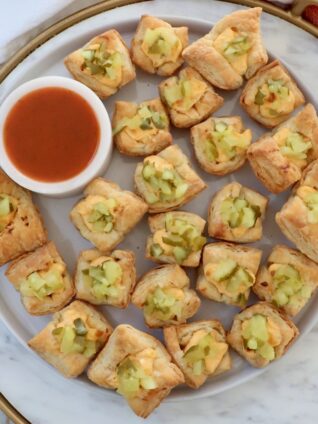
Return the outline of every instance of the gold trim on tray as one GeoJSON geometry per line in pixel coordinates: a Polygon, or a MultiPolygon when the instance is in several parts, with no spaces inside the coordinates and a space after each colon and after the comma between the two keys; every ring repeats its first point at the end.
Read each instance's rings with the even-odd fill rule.
{"type": "MultiPolygon", "coordinates": [[[[38,47],[64,30],[86,19],[103,12],[116,8],[143,1],[144,0],[105,0],[97,4],[81,10],[65,18],[46,29],[14,54],[12,58],[5,63],[0,69],[0,82],[2,82],[16,66],[38,47]]],[[[318,4],[318,0],[297,0],[295,5],[291,11],[286,11],[272,4],[259,0],[227,0],[228,2],[242,5],[250,7],[261,6],[265,12],[274,15],[287,21],[301,28],[315,36],[318,37],[318,28],[301,18],[301,15],[307,5],[318,4]]],[[[0,392],[0,409],[16,424],[30,424],[7,400],[0,392]]]]}

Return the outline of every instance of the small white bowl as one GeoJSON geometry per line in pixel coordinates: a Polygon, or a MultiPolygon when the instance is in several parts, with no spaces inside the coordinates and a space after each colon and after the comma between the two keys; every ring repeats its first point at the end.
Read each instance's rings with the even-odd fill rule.
{"type": "Polygon", "coordinates": [[[90,89],[78,81],[69,78],[57,76],[47,76],[28,81],[12,91],[2,104],[0,108],[0,165],[7,174],[18,184],[34,192],[53,197],[63,197],[75,194],[82,190],[93,178],[104,173],[108,166],[111,158],[112,150],[112,131],[109,116],[104,105],[95,93],[90,89]],[[35,180],[23,174],[11,161],[5,149],[3,132],[4,130],[4,124],[9,113],[18,100],[32,91],[47,87],[58,87],[65,88],[74,92],[83,97],[91,107],[95,113],[100,129],[100,135],[98,148],[94,156],[88,165],[82,172],[70,179],[59,182],[43,182],[35,180]]]}

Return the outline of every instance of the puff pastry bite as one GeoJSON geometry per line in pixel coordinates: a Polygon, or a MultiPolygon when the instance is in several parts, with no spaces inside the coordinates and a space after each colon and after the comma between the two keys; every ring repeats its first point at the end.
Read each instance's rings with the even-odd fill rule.
{"type": "Polygon", "coordinates": [[[189,65],[196,69],[212,84],[220,88],[227,90],[233,90],[238,88],[244,83],[244,77],[249,78],[254,75],[259,68],[267,63],[268,59],[267,53],[261,38],[260,27],[260,17],[262,9],[258,7],[247,10],[243,10],[237,11],[225,17],[215,24],[209,33],[188,46],[183,53],[183,57],[189,65]]]}
{"type": "Polygon", "coordinates": [[[103,347],[107,341],[112,331],[112,327],[103,315],[87,303],[79,301],[75,301],[59,312],[55,313],[52,320],[49,324],[30,340],[28,344],[33,350],[65,376],[71,378],[79,376],[84,371],[88,364],[103,347]]]}
{"type": "Polygon", "coordinates": [[[243,243],[256,241],[262,238],[262,221],[264,220],[268,199],[260,194],[248,188],[243,186],[236,181],[225,186],[216,193],[212,199],[209,209],[208,224],[208,232],[211,237],[228,241],[241,242],[243,243]]]}
{"type": "Polygon", "coordinates": [[[75,79],[81,82],[90,88],[101,98],[106,98],[114,94],[123,86],[135,79],[136,75],[134,66],[130,58],[129,51],[124,41],[121,36],[115,29],[111,29],[93,38],[81,48],[73,52],[66,57],[64,62],[66,67],[75,79]]]}
{"type": "Polygon", "coordinates": [[[36,248],[44,244],[47,240],[47,234],[42,222],[41,217],[35,205],[33,204],[30,192],[19,186],[14,182],[0,169],[0,266],[19,256],[36,248]]]}
{"type": "Polygon", "coordinates": [[[159,86],[160,96],[163,102],[167,107],[173,125],[180,128],[188,128],[200,122],[216,111],[223,105],[224,99],[215,92],[212,86],[207,83],[196,70],[190,67],[186,67],[179,72],[178,76],[173,76],[162,82],[159,86]]]}
{"type": "Polygon", "coordinates": [[[60,256],[53,242],[49,242],[33,251],[22,256],[12,262],[6,271],[6,275],[8,279],[20,293],[22,302],[28,312],[34,315],[43,315],[52,313],[61,309],[70,302],[75,293],[73,282],[66,268],[66,264],[60,256]]]}
{"type": "Polygon", "coordinates": [[[227,243],[214,242],[209,244],[204,247],[202,264],[200,268],[196,288],[201,294],[209,299],[240,307],[245,307],[249,297],[251,288],[254,285],[262,254],[261,250],[255,248],[227,243]]]}
{"type": "Polygon", "coordinates": [[[158,97],[156,99],[145,101],[138,105],[132,102],[119,101],[115,102],[115,106],[112,124],[114,141],[118,150],[123,154],[131,156],[145,156],[157,153],[171,144],[172,144],[172,136],[169,130],[169,119],[164,107],[158,97]]]}
{"type": "Polygon", "coordinates": [[[291,113],[299,106],[305,103],[304,96],[286,69],[282,66],[278,60],[276,60],[261,68],[253,78],[247,82],[243,90],[240,98],[240,102],[242,106],[251,117],[265,127],[272,128],[287,120],[291,113]]]}
{"type": "Polygon", "coordinates": [[[294,316],[298,314],[307,303],[317,288],[318,284],[318,265],[306,257],[298,251],[282,245],[276,245],[273,249],[268,258],[267,264],[261,268],[257,276],[256,282],[253,288],[254,293],[261,299],[272,303],[290,316],[294,316]]]}
{"type": "Polygon", "coordinates": [[[147,238],[146,254],[146,258],[159,263],[176,263],[183,266],[196,267],[199,265],[202,248],[206,242],[206,237],[202,236],[206,221],[196,214],[180,211],[176,211],[149,216],[148,221],[152,235],[147,238]]]}
{"type": "Polygon", "coordinates": [[[192,127],[191,130],[191,141],[193,145],[195,155],[202,169],[210,174],[219,175],[225,175],[236,170],[242,166],[246,159],[246,152],[252,141],[252,134],[250,129],[244,129],[243,122],[239,116],[233,116],[231,117],[215,117],[209,118],[203,122],[192,127]]]}
{"type": "Polygon", "coordinates": [[[100,386],[109,389],[114,389],[125,398],[136,415],[146,418],[161,402],[167,396],[174,387],[184,382],[184,378],[181,372],[176,365],[172,363],[170,356],[162,344],[154,337],[127,324],[121,324],[116,327],[107,344],[89,368],[88,373],[89,379],[100,386]]]}
{"type": "Polygon", "coordinates": [[[70,218],[83,237],[92,242],[100,251],[105,252],[111,250],[124,239],[125,235],[139,222],[147,211],[148,207],[145,202],[133,193],[128,191],[123,190],[116,184],[101,178],[96,178],[88,185],[84,191],[84,199],[77,203],[70,213],[70,218]]]}
{"type": "Polygon", "coordinates": [[[186,384],[192,388],[196,389],[203,385],[209,377],[215,376],[227,371],[231,368],[231,360],[229,352],[229,347],[226,341],[226,335],[221,323],[215,320],[207,320],[163,328],[164,336],[166,346],[174,361],[182,371],[184,375],[186,384]]]}
{"type": "Polygon", "coordinates": [[[84,300],[96,305],[110,305],[121,308],[126,308],[130,300],[131,293],[136,283],[135,254],[131,251],[115,250],[108,256],[104,254],[96,249],[82,251],[78,259],[77,267],[75,276],[76,298],[84,300]]]}
{"type": "Polygon", "coordinates": [[[179,265],[170,264],[155,268],[146,273],[140,280],[137,285],[132,296],[132,303],[139,308],[143,310],[145,321],[148,326],[153,328],[179,324],[183,323],[195,314],[199,308],[200,304],[200,300],[195,291],[190,289],[190,281],[186,273],[179,265]]]}
{"type": "Polygon", "coordinates": [[[300,183],[296,186],[291,196],[276,215],[275,219],[281,230],[288,239],[294,243],[299,250],[311,259],[318,263],[318,160],[315,160],[305,169],[300,183]]]}
{"type": "Polygon", "coordinates": [[[259,368],[266,367],[269,363],[282,357],[287,350],[297,337],[299,333],[298,329],[292,321],[283,313],[267,302],[260,302],[247,308],[235,316],[232,327],[226,338],[231,347],[235,350],[253,366],[259,368]]]}
{"type": "Polygon", "coordinates": [[[182,53],[183,49],[188,45],[188,27],[173,27],[168,23],[162,20],[152,16],[145,15],[141,17],[131,45],[131,55],[133,62],[145,71],[152,74],[157,74],[163,76],[170,76],[183,64],[182,53]]]}
{"type": "Polygon", "coordinates": [[[266,134],[248,148],[248,159],[255,174],[268,190],[274,193],[279,193],[285,190],[300,179],[303,168],[318,157],[318,120],[316,112],[312,104],[307,104],[296,116],[283,123],[271,133],[266,134]]]}
{"type": "Polygon", "coordinates": [[[206,184],[195,172],[190,166],[188,158],[177,145],[173,145],[166,148],[156,155],[146,157],[143,162],[138,164],[135,173],[135,184],[137,192],[140,196],[144,198],[149,207],[149,213],[156,213],[163,212],[175,209],[190,201],[196,195],[206,188],[206,184]]]}

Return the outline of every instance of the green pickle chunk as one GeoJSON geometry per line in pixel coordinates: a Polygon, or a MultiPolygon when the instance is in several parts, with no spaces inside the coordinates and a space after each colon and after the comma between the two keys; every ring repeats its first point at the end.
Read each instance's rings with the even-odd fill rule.
{"type": "Polygon", "coordinates": [[[225,56],[230,58],[233,56],[238,56],[246,54],[250,49],[251,48],[251,44],[248,39],[248,36],[244,34],[240,34],[237,36],[229,43],[228,44],[224,50],[224,54],[225,56]]]}
{"type": "Polygon", "coordinates": [[[88,47],[83,49],[81,53],[84,60],[84,69],[89,69],[92,75],[98,75],[105,76],[113,80],[115,79],[118,74],[118,70],[122,65],[122,55],[118,52],[112,52],[108,51],[106,44],[102,42],[100,43],[98,48],[94,49],[88,47]]]}
{"type": "MultiPolygon", "coordinates": [[[[202,236],[200,232],[196,227],[186,220],[177,218],[175,219],[171,213],[167,213],[165,219],[165,228],[166,234],[163,238],[163,242],[169,246],[173,246],[172,253],[177,263],[180,264],[185,260],[186,260],[191,253],[200,251],[206,242],[206,237],[202,236]]],[[[151,245],[151,254],[155,257],[159,257],[165,253],[164,247],[157,243],[151,245]]]]}
{"type": "Polygon", "coordinates": [[[275,357],[275,350],[273,346],[269,343],[269,335],[267,319],[264,315],[257,314],[247,320],[243,321],[242,326],[242,336],[244,340],[245,344],[248,349],[256,351],[257,353],[265,359],[272,361],[275,357]]]}
{"type": "Polygon", "coordinates": [[[221,215],[224,223],[228,224],[231,228],[235,228],[242,227],[247,229],[252,228],[255,226],[257,220],[261,215],[260,209],[258,206],[250,204],[246,199],[238,197],[234,198],[230,197],[222,201],[221,208],[221,215]]]}
{"type": "Polygon", "coordinates": [[[112,198],[108,198],[101,202],[94,204],[92,209],[88,217],[88,221],[92,226],[92,231],[97,232],[103,232],[108,233],[112,231],[114,227],[115,222],[115,218],[113,214],[117,204],[116,200],[112,198]]]}
{"type": "Polygon", "coordinates": [[[318,193],[317,191],[306,195],[304,201],[309,211],[308,212],[308,219],[309,223],[313,224],[317,224],[318,222],[318,193]]]}
{"type": "Polygon", "coordinates": [[[56,338],[59,344],[61,353],[69,354],[76,353],[82,354],[88,358],[92,357],[97,352],[98,346],[98,340],[88,340],[87,338],[88,330],[85,323],[81,318],[78,318],[73,321],[73,325],[60,326],[52,330],[52,333],[56,338]]]}
{"type": "Polygon", "coordinates": [[[46,297],[51,295],[64,288],[64,283],[63,278],[61,274],[58,270],[53,268],[54,269],[49,270],[46,272],[43,271],[39,272],[36,271],[31,273],[22,283],[20,287],[20,291],[22,295],[27,296],[33,296],[41,300],[42,300],[46,297]]]}
{"type": "Polygon", "coordinates": [[[138,362],[133,360],[129,356],[121,362],[117,368],[117,375],[118,387],[117,392],[122,395],[126,398],[131,398],[137,395],[140,390],[151,390],[156,389],[158,385],[155,379],[151,376],[147,375],[141,366],[138,362]]]}
{"type": "Polygon", "coordinates": [[[250,137],[248,133],[240,133],[234,129],[234,127],[224,122],[221,121],[216,123],[214,131],[211,131],[206,139],[205,146],[205,154],[210,162],[217,162],[217,163],[221,161],[221,155],[229,160],[234,159],[240,150],[246,150],[250,143],[250,137]]]}
{"type": "Polygon", "coordinates": [[[307,155],[308,151],[312,148],[312,144],[309,140],[308,143],[301,134],[296,132],[292,132],[287,138],[284,145],[280,147],[280,150],[283,155],[289,158],[297,160],[307,160],[307,155]]]}
{"type": "Polygon", "coordinates": [[[106,299],[109,297],[116,298],[119,294],[120,288],[117,284],[122,281],[123,272],[121,267],[116,261],[112,260],[108,260],[97,266],[90,266],[82,271],[84,279],[85,284],[90,288],[92,294],[96,299],[101,300],[106,299]]]}
{"type": "Polygon", "coordinates": [[[166,289],[164,288],[157,287],[154,291],[148,295],[146,300],[145,305],[144,311],[145,315],[155,315],[158,319],[163,320],[167,320],[172,319],[181,315],[183,305],[177,298],[166,289]]]}
{"type": "Polygon", "coordinates": [[[158,202],[171,202],[180,199],[185,195],[189,188],[189,186],[179,174],[176,170],[172,169],[157,170],[154,165],[146,161],[144,164],[142,171],[142,177],[147,184],[149,189],[145,196],[146,200],[150,205],[158,202]]]}
{"type": "Polygon", "coordinates": [[[11,221],[13,217],[14,216],[12,216],[15,210],[15,208],[10,197],[11,196],[9,196],[5,194],[0,194],[0,232],[2,232],[11,221]]]}
{"type": "Polygon", "coordinates": [[[281,264],[275,271],[273,275],[273,281],[275,289],[273,295],[273,300],[276,305],[280,307],[290,304],[297,303],[297,301],[310,298],[312,291],[310,287],[304,285],[303,281],[298,270],[291,265],[285,264],[281,264]]]}

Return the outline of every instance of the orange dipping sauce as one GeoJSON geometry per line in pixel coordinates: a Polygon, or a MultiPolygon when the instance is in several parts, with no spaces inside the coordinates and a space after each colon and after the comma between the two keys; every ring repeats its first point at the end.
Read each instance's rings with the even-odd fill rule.
{"type": "Polygon", "coordinates": [[[4,145],[9,158],[19,171],[30,178],[43,182],[60,182],[71,178],[82,172],[93,158],[99,145],[100,129],[95,113],[89,104],[84,98],[70,90],[58,87],[49,87],[35,90],[21,98],[13,107],[9,113],[4,124],[4,145]]]}

